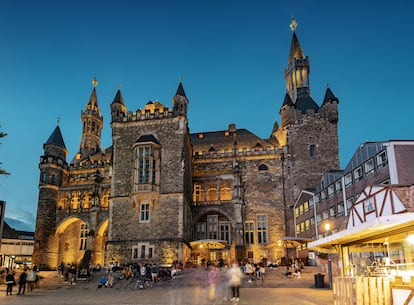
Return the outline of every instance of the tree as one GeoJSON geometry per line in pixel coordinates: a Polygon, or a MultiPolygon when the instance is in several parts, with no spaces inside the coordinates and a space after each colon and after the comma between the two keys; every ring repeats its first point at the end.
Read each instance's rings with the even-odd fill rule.
{"type": "MultiPolygon", "coordinates": [[[[9,175],[11,174],[7,172],[7,171],[0,167],[0,176],[1,175],[9,175]]],[[[6,136],[7,136],[7,134],[2,132],[0,132],[0,138],[2,138],[6,136]]],[[[2,163],[0,161],[0,166],[1,166],[2,163]]]]}

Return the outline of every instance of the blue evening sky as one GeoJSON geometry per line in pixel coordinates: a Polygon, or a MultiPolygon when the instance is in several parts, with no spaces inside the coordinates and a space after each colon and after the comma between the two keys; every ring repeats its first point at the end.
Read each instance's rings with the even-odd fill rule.
{"type": "Polygon", "coordinates": [[[311,62],[310,80],[312,96],[320,106],[328,83],[339,100],[339,139],[342,170],[359,145],[367,141],[414,139],[412,124],[414,110],[413,89],[413,61],[410,54],[414,51],[413,1],[331,1],[301,0],[283,1],[271,0],[141,1],[81,1],[3,0],[0,4],[0,130],[9,135],[1,140],[0,163],[12,175],[0,177],[0,200],[6,201],[6,221],[19,230],[34,230],[38,196],[39,158],[43,153],[42,147],[56,126],[58,117],[70,160],[78,150],[81,133],[80,111],[85,107],[92,90],[91,80],[95,75],[98,80],[97,95],[104,119],[103,146],[111,146],[109,105],[120,85],[128,111],[141,108],[150,100],[157,100],[169,106],[177,88],[180,75],[189,101],[189,127],[191,132],[225,130],[230,122],[263,138],[269,137],[275,120],[280,122],[279,112],[285,93],[284,69],[286,65],[292,35],[289,24],[293,14],[299,25],[296,31],[303,50],[311,62]]]}

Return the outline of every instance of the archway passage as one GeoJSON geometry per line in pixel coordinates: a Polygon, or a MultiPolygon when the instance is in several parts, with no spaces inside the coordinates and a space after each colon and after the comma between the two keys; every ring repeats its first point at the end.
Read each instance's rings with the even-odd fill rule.
{"type": "Polygon", "coordinates": [[[100,264],[102,267],[104,263],[104,251],[105,243],[107,238],[108,222],[107,220],[102,222],[96,231],[90,227],[90,225],[84,220],[77,217],[71,217],[60,223],[56,231],[56,235],[58,243],[58,258],[57,265],[64,264],[74,264],[79,266],[86,253],[89,253],[88,264],[94,266],[100,264]]]}

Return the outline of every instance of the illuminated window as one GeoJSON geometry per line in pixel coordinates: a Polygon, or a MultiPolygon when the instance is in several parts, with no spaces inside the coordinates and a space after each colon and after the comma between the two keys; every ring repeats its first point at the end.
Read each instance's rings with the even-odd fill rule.
{"type": "Polygon", "coordinates": [[[246,244],[254,244],[254,222],[250,221],[249,222],[245,222],[245,240],[246,244]]]}
{"type": "Polygon", "coordinates": [[[87,238],[89,231],[88,226],[84,223],[82,223],[80,229],[80,250],[85,250],[86,248],[87,242],[87,238]]]}

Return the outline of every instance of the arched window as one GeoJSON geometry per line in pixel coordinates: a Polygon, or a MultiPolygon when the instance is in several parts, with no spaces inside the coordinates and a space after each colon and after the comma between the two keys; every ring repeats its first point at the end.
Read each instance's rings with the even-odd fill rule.
{"type": "Polygon", "coordinates": [[[268,170],[268,166],[264,164],[260,164],[258,170],[261,171],[268,170]]]}

